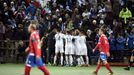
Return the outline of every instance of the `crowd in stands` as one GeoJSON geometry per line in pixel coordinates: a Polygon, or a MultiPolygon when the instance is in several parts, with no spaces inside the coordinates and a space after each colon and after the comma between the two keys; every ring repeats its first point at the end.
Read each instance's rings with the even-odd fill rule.
{"type": "MultiPolygon", "coordinates": [[[[28,40],[29,38],[29,34],[27,28],[28,27],[31,20],[37,20],[38,22],[38,28],[41,38],[43,37],[43,44],[45,44],[45,47],[43,47],[43,51],[44,49],[48,49],[49,56],[48,59],[54,58],[55,41],[53,38],[56,33],[55,34],[55,29],[58,28],[64,33],[68,30],[82,29],[86,34],[87,38],[87,41],[90,41],[89,45],[91,46],[90,51],[98,41],[98,36],[97,31],[98,33],[98,28],[104,25],[107,30],[106,34],[109,40],[110,46],[110,50],[116,50],[133,49],[134,47],[134,10],[134,6],[133,8],[134,1],[132,0],[84,0],[0,0],[0,40],[28,40]]],[[[2,46],[2,42],[0,42],[1,47],[2,46]]]]}

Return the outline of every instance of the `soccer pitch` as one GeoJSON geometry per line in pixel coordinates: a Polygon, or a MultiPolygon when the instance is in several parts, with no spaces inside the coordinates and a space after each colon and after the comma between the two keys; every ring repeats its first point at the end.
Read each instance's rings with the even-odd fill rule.
{"type": "MultiPolygon", "coordinates": [[[[47,66],[48,70],[50,71],[50,75],[94,75],[91,73],[95,70],[95,66],[85,67],[61,67],[47,66]]],[[[0,64],[0,75],[23,75],[24,68],[24,64],[0,64]]],[[[114,74],[112,75],[134,75],[134,67],[130,70],[132,71],[125,71],[123,68],[125,67],[112,67],[114,74]]],[[[43,73],[39,70],[37,68],[33,68],[31,72],[31,75],[43,75],[43,73]]],[[[108,73],[108,71],[104,68],[106,67],[102,67],[101,70],[100,70],[98,75],[107,75],[108,73]]]]}

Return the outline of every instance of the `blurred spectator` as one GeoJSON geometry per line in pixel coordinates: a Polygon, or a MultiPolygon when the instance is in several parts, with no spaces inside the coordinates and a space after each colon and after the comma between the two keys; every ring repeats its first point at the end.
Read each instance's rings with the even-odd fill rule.
{"type": "Polygon", "coordinates": [[[131,12],[134,18],[134,14],[132,13],[134,13],[133,9],[134,10],[133,4],[134,6],[134,0],[128,0],[127,2],[127,6],[128,8],[131,12]]]}
{"type": "Polygon", "coordinates": [[[3,40],[4,38],[5,31],[6,29],[4,24],[2,24],[4,23],[0,21],[0,40],[3,40]]]}
{"type": "Polygon", "coordinates": [[[20,39],[19,44],[17,50],[16,62],[18,63],[19,61],[19,59],[21,56],[24,63],[25,59],[25,51],[26,47],[23,41],[21,40],[20,39]]]}
{"type": "Polygon", "coordinates": [[[87,30],[86,34],[87,34],[86,40],[89,42],[87,43],[91,45],[86,47],[88,47],[88,49],[92,50],[90,49],[94,48],[95,45],[94,40],[91,35],[92,33],[92,31],[91,30],[87,30]]]}
{"type": "Polygon", "coordinates": [[[58,29],[59,27],[62,32],[66,31],[65,30],[65,25],[62,18],[59,18],[58,21],[58,25],[57,23],[58,29]]]}
{"type": "Polygon", "coordinates": [[[36,8],[33,3],[32,1],[26,9],[26,15],[29,16],[30,16],[30,20],[33,20],[34,18],[34,16],[36,12],[36,8]]]}
{"type": "Polygon", "coordinates": [[[19,6],[18,11],[17,9],[14,13],[15,21],[16,19],[17,24],[22,23],[22,22],[26,15],[24,10],[20,7],[19,6]]]}
{"type": "Polygon", "coordinates": [[[55,53],[55,41],[54,37],[56,33],[56,29],[53,29],[48,35],[49,39],[48,37],[48,63],[51,63],[52,65],[54,57],[55,53]]]}
{"type": "Polygon", "coordinates": [[[8,4],[4,2],[3,4],[4,8],[4,11],[2,12],[3,14],[3,18],[4,24],[11,24],[11,23],[13,19],[13,11],[9,8],[10,7],[6,5],[8,4]]]}
{"type": "Polygon", "coordinates": [[[25,35],[24,32],[23,25],[21,24],[19,24],[17,29],[16,30],[15,35],[13,36],[17,37],[13,39],[15,40],[24,40],[25,35]]]}
{"type": "Polygon", "coordinates": [[[13,37],[13,31],[11,27],[9,25],[7,28],[6,26],[5,38],[4,40],[7,38],[11,40],[13,37]]]}
{"type": "Polygon", "coordinates": [[[43,37],[41,39],[41,45],[42,55],[42,59],[44,63],[47,63],[48,59],[48,34],[49,33],[45,32],[43,37]]]}
{"type": "Polygon", "coordinates": [[[10,8],[14,13],[16,9],[16,7],[13,1],[11,1],[10,4],[10,8]]]}
{"type": "Polygon", "coordinates": [[[126,0],[119,0],[120,6],[122,7],[126,5],[126,0]]]}
{"type": "Polygon", "coordinates": [[[130,19],[132,16],[132,14],[130,10],[126,7],[122,8],[121,12],[120,10],[119,18],[123,19],[124,23],[126,24],[129,18],[130,19]]]}
{"type": "Polygon", "coordinates": [[[89,29],[92,31],[95,31],[96,28],[98,28],[97,21],[95,20],[93,20],[91,25],[89,25],[89,29]]]}
{"type": "Polygon", "coordinates": [[[127,41],[128,49],[134,49],[134,28],[133,28],[130,33],[129,35],[126,31],[127,37],[127,41]]]}
{"type": "Polygon", "coordinates": [[[121,37],[121,34],[118,34],[118,37],[116,39],[116,49],[119,50],[124,50],[125,48],[125,39],[122,35],[121,37]]]}
{"type": "Polygon", "coordinates": [[[110,36],[108,38],[110,46],[110,50],[116,50],[116,42],[115,44],[116,40],[113,34],[110,34],[110,36]]]}
{"type": "Polygon", "coordinates": [[[93,19],[97,19],[97,6],[93,5],[90,10],[91,14],[91,18],[93,19]]]}
{"type": "Polygon", "coordinates": [[[69,19],[69,22],[67,24],[67,29],[70,30],[74,29],[73,25],[74,27],[72,19],[69,19]]]}

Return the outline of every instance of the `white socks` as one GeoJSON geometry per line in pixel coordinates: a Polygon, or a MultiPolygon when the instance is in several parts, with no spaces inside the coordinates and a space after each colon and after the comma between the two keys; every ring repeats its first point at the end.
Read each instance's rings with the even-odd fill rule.
{"type": "Polygon", "coordinates": [[[69,63],[68,56],[66,56],[66,65],[70,64],[69,63]]]}
{"type": "Polygon", "coordinates": [[[63,65],[63,56],[61,56],[61,65],[63,65]]]}
{"type": "Polygon", "coordinates": [[[55,54],[54,59],[54,64],[56,64],[57,56],[55,54]]]}
{"type": "Polygon", "coordinates": [[[87,55],[86,58],[86,64],[89,64],[89,59],[87,55]]]}
{"type": "Polygon", "coordinates": [[[70,63],[71,67],[73,64],[73,60],[72,55],[69,56],[70,63]]]}

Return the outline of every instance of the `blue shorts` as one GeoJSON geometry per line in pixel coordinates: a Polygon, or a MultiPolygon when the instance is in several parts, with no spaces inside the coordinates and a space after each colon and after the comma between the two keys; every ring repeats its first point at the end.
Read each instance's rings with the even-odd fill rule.
{"type": "Polygon", "coordinates": [[[99,59],[97,60],[106,61],[107,59],[107,55],[103,53],[100,53],[99,59]]]}
{"type": "Polygon", "coordinates": [[[28,55],[26,62],[26,65],[30,67],[34,67],[39,66],[37,67],[42,66],[44,65],[42,61],[41,57],[37,59],[34,58],[36,57],[32,55],[28,55]]]}

